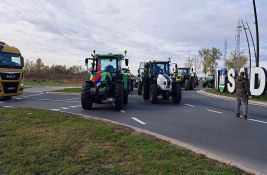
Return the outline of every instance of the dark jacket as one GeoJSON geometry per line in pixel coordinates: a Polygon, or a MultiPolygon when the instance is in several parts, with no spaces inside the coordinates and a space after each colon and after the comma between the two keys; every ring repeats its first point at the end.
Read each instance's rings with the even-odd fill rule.
{"type": "Polygon", "coordinates": [[[239,77],[235,80],[236,92],[237,95],[242,94],[244,94],[250,96],[251,94],[249,88],[249,83],[248,79],[244,78],[246,77],[237,76],[239,77]]]}

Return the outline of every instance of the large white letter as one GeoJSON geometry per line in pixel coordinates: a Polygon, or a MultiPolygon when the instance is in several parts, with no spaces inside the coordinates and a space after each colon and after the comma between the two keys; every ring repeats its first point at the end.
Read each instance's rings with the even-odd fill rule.
{"type": "Polygon", "coordinates": [[[266,84],[266,73],[265,75],[266,70],[264,68],[258,67],[253,67],[251,70],[250,88],[250,90],[251,94],[255,96],[259,96],[263,94],[265,90],[266,84]],[[259,85],[259,87],[255,87],[255,76],[258,75],[259,85]]]}
{"type": "Polygon", "coordinates": [[[232,93],[235,91],[235,83],[234,76],[235,78],[235,73],[234,69],[230,69],[228,72],[228,82],[230,83],[227,83],[227,87],[229,92],[232,93]]]}

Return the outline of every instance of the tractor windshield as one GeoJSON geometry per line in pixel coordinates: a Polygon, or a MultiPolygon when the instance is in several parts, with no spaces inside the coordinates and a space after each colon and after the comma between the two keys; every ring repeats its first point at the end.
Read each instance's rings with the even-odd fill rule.
{"type": "Polygon", "coordinates": [[[169,65],[169,63],[155,63],[154,65],[153,63],[153,67],[152,71],[153,69],[153,73],[154,75],[163,74],[168,74],[166,75],[170,74],[169,65]]]}
{"type": "Polygon", "coordinates": [[[19,54],[15,54],[11,53],[0,52],[0,68],[14,68],[21,69],[23,66],[23,59],[19,54]]]}
{"type": "Polygon", "coordinates": [[[178,75],[188,75],[189,74],[189,70],[187,69],[178,69],[178,75]]]}
{"type": "Polygon", "coordinates": [[[102,58],[100,59],[101,63],[101,71],[117,72],[117,60],[112,58],[102,58]]]}

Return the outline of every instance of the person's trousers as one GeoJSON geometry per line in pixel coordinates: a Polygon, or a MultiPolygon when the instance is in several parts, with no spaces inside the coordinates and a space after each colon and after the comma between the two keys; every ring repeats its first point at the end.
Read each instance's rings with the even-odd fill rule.
{"type": "Polygon", "coordinates": [[[240,109],[242,103],[242,116],[247,116],[248,106],[248,96],[245,94],[237,94],[236,99],[237,100],[236,111],[237,114],[240,114],[240,109]]]}

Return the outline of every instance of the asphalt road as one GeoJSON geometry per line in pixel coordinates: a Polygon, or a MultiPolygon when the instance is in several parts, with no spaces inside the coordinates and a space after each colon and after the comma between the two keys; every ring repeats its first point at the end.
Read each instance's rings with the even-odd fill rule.
{"type": "MultiPolygon", "coordinates": [[[[249,106],[248,120],[235,117],[235,102],[204,96],[197,93],[197,91],[183,91],[183,97],[180,105],[175,105],[171,103],[162,101],[158,104],[154,105],[149,102],[143,101],[141,96],[137,96],[136,93],[132,93],[129,98],[129,104],[120,112],[115,111],[113,106],[109,104],[96,105],[94,109],[90,111],[82,110],[80,103],[80,95],[70,94],[55,94],[43,93],[44,89],[40,88],[28,88],[23,96],[15,97],[8,101],[0,101],[0,107],[10,108],[13,107],[27,107],[38,108],[56,111],[70,112],[80,114],[84,114],[96,117],[108,119],[154,132],[183,142],[218,155],[223,158],[237,162],[247,167],[261,172],[267,175],[267,107],[252,105],[249,106]]],[[[49,90],[48,86],[45,90],[49,90]]]]}

